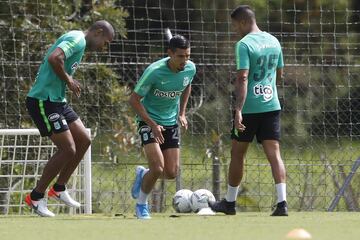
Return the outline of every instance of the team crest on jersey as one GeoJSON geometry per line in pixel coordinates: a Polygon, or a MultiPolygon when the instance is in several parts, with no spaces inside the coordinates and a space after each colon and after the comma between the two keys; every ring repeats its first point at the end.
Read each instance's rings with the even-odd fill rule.
{"type": "Polygon", "coordinates": [[[74,73],[76,69],[77,69],[79,65],[78,62],[74,62],[76,63],[73,63],[71,67],[72,71],[72,73],[74,73]]]}
{"type": "Polygon", "coordinates": [[[273,99],[274,92],[271,85],[266,85],[258,84],[254,86],[253,91],[254,95],[257,96],[262,96],[264,100],[263,102],[267,102],[273,99]]]}
{"type": "Polygon", "coordinates": [[[184,77],[183,82],[183,86],[187,86],[188,85],[190,81],[189,77],[184,77]]]}

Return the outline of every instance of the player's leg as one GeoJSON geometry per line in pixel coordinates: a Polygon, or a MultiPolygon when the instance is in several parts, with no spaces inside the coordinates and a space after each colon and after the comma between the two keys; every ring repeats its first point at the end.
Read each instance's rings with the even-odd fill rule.
{"type": "Polygon", "coordinates": [[[245,159],[248,148],[250,143],[248,142],[240,142],[236,140],[232,140],[231,157],[231,161],[229,166],[229,170],[228,183],[229,181],[228,191],[226,196],[226,200],[230,202],[232,202],[236,200],[238,189],[239,186],[243,176],[244,164],[245,159]]]}
{"type": "Polygon", "coordinates": [[[166,179],[174,179],[178,175],[179,165],[179,159],[180,153],[179,146],[180,146],[179,142],[180,138],[179,131],[179,126],[176,124],[177,125],[165,127],[165,132],[164,130],[163,135],[165,140],[164,144],[160,145],[163,154],[164,160],[164,172],[163,177],[166,179]]]}
{"type": "Polygon", "coordinates": [[[231,134],[232,141],[231,156],[231,161],[229,166],[228,187],[227,193],[224,199],[213,204],[210,205],[212,209],[217,212],[222,212],[228,215],[235,215],[236,211],[235,206],[240,183],[242,179],[244,167],[244,163],[246,155],[249,145],[252,141],[254,137],[256,131],[258,127],[258,123],[257,116],[253,114],[243,115],[243,123],[246,127],[245,132],[240,132],[233,127],[231,134]]]}
{"type": "Polygon", "coordinates": [[[224,199],[213,204],[211,206],[212,209],[217,212],[222,212],[228,215],[235,215],[236,211],[235,206],[240,183],[242,179],[245,159],[248,147],[250,143],[248,142],[240,142],[234,139],[232,140],[231,157],[231,161],[229,166],[228,187],[227,193],[224,199]]]}
{"type": "Polygon", "coordinates": [[[48,161],[44,169],[41,177],[36,186],[31,193],[32,194],[27,195],[25,201],[31,207],[41,216],[55,216],[47,208],[45,199],[44,198],[45,192],[50,183],[56,176],[67,162],[67,161],[75,156],[76,149],[74,141],[67,125],[62,121],[64,116],[61,116],[61,109],[63,105],[62,103],[54,103],[47,101],[43,101],[32,98],[27,98],[26,104],[30,115],[40,132],[41,136],[49,136],[52,141],[57,147],[57,151],[48,161]]]}
{"type": "Polygon", "coordinates": [[[229,174],[228,179],[229,185],[235,187],[235,186],[239,186],[243,176],[244,163],[249,144],[249,142],[240,142],[236,140],[232,140],[231,157],[231,161],[229,167],[229,174]]]}
{"type": "Polygon", "coordinates": [[[57,175],[61,170],[67,163],[69,161],[74,158],[76,151],[75,143],[72,136],[70,131],[68,130],[61,133],[54,133],[50,138],[56,146],[58,150],[48,161],[43,171],[43,173],[35,189],[37,192],[44,193],[51,182],[57,175]]]}
{"type": "Polygon", "coordinates": [[[266,140],[262,141],[263,148],[267,158],[271,166],[272,173],[275,183],[276,184],[285,183],[286,181],[286,172],[285,168],[280,152],[280,146],[278,141],[276,140],[266,140]]]}
{"type": "Polygon", "coordinates": [[[180,152],[179,148],[169,148],[162,150],[162,151],[164,158],[164,173],[163,175],[165,179],[174,179],[178,175],[179,165],[179,158],[180,152]]]}
{"type": "Polygon", "coordinates": [[[91,141],[89,136],[81,120],[79,119],[69,123],[69,128],[74,140],[76,148],[76,152],[74,157],[66,163],[60,172],[59,176],[55,184],[50,190],[48,194],[50,197],[60,201],[71,207],[80,207],[81,205],[78,201],[73,200],[66,189],[66,185],[72,174],[75,170],[82,159],[85,153],[90,145],[91,141]]]}
{"type": "Polygon", "coordinates": [[[149,195],[155,184],[158,178],[163,175],[164,162],[162,153],[159,144],[155,140],[150,127],[143,122],[139,122],[139,132],[146,157],[149,165],[149,169],[145,169],[145,168],[139,165],[136,169],[136,175],[131,191],[132,197],[137,200],[136,209],[136,214],[139,219],[149,219],[150,217],[148,206],[148,199],[149,195]]]}
{"type": "Polygon", "coordinates": [[[287,216],[286,187],[286,172],[284,164],[282,158],[281,159],[279,140],[280,142],[280,111],[276,111],[272,112],[264,113],[257,136],[257,140],[262,143],[264,151],[271,166],[273,177],[275,182],[275,186],[277,194],[277,203],[275,211],[272,214],[272,216],[287,216]]]}
{"type": "Polygon", "coordinates": [[[157,180],[158,179],[163,175],[164,169],[164,158],[161,150],[159,144],[155,143],[152,143],[144,145],[144,149],[146,157],[148,161],[149,168],[147,172],[143,175],[142,185],[141,186],[141,190],[145,193],[150,193],[154,186],[157,180]]]}
{"type": "Polygon", "coordinates": [[[273,177],[275,182],[275,186],[277,194],[277,202],[275,211],[272,214],[272,216],[288,216],[287,210],[286,193],[286,172],[284,164],[282,158],[281,158],[279,142],[276,140],[263,140],[262,143],[264,151],[271,166],[273,177]]]}
{"type": "Polygon", "coordinates": [[[36,186],[33,190],[30,195],[27,196],[26,203],[33,208],[34,208],[37,213],[42,216],[54,216],[54,214],[47,210],[46,203],[44,199],[44,195],[47,188],[51,182],[53,180],[63,167],[68,159],[72,159],[75,155],[75,144],[72,138],[70,131],[69,130],[64,132],[50,135],[50,137],[53,142],[57,147],[57,151],[48,161],[44,169],[41,177],[36,186]]]}
{"type": "Polygon", "coordinates": [[[141,177],[141,182],[139,194],[137,199],[136,210],[136,216],[140,219],[151,219],[148,206],[148,198],[152,190],[156,183],[157,179],[161,177],[163,174],[164,165],[164,161],[162,153],[160,147],[158,143],[150,143],[145,145],[144,144],[144,149],[146,157],[148,161],[149,169],[144,170],[140,173],[141,177]]]}

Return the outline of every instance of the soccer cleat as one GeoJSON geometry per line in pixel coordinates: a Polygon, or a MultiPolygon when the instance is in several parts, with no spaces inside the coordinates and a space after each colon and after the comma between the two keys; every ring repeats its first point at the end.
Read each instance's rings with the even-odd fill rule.
{"type": "Polygon", "coordinates": [[[131,191],[131,194],[133,199],[137,199],[139,197],[142,181],[143,174],[146,169],[142,166],[137,166],[135,171],[136,175],[131,191]]]}
{"type": "Polygon", "coordinates": [[[288,216],[288,212],[287,203],[286,201],[284,201],[277,203],[274,207],[275,209],[271,215],[272,216],[288,216]]]}
{"type": "Polygon", "coordinates": [[[209,205],[212,210],[216,212],[221,212],[226,214],[227,215],[236,215],[235,202],[229,202],[225,199],[220,200],[222,201],[217,201],[213,203],[209,202],[209,205]]]}
{"type": "Polygon", "coordinates": [[[28,194],[25,199],[25,203],[31,208],[39,215],[43,217],[53,217],[56,215],[49,210],[48,211],[47,204],[45,198],[43,198],[37,201],[33,201],[30,196],[30,194],[28,194]]]}
{"type": "Polygon", "coordinates": [[[149,214],[148,204],[136,204],[136,217],[139,219],[151,219],[150,212],[149,214]]]}
{"type": "Polygon", "coordinates": [[[59,192],[56,192],[52,187],[48,193],[48,197],[51,198],[55,199],[61,202],[70,207],[74,207],[78,208],[82,205],[81,204],[73,199],[72,199],[67,190],[59,192]]]}

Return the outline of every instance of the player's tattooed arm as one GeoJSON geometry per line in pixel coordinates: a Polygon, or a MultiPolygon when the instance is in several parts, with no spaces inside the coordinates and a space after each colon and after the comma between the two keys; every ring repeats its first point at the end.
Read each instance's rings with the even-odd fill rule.
{"type": "Polygon", "coordinates": [[[276,73],[276,84],[278,85],[282,84],[282,83],[284,79],[284,73],[283,68],[277,68],[276,73]]]}
{"type": "Polygon", "coordinates": [[[189,84],[185,89],[182,94],[181,97],[180,106],[179,117],[179,121],[182,127],[184,127],[186,130],[188,127],[188,123],[185,115],[187,103],[188,103],[188,100],[191,93],[191,85],[189,84]]]}
{"type": "Polygon", "coordinates": [[[242,111],[242,109],[244,105],[247,94],[248,75],[249,70],[241,70],[239,71],[238,71],[235,82],[235,91],[236,99],[235,106],[235,110],[242,111]]]}
{"type": "Polygon", "coordinates": [[[235,107],[235,117],[234,121],[235,127],[241,131],[245,131],[245,127],[242,123],[242,109],[244,105],[246,98],[247,94],[248,76],[249,70],[239,70],[236,77],[235,84],[235,94],[236,98],[235,107]]]}
{"type": "Polygon", "coordinates": [[[62,49],[60,48],[56,48],[50,55],[48,58],[49,63],[52,67],[54,71],[58,76],[61,79],[66,82],[70,90],[78,97],[80,96],[80,84],[69,75],[65,70],[64,63],[65,59],[65,55],[62,49]]]}

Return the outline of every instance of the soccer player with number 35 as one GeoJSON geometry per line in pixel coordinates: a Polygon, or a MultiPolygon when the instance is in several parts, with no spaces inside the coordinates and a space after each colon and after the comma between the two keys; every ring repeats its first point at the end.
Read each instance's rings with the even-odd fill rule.
{"type": "Polygon", "coordinates": [[[132,197],[137,200],[136,209],[136,216],[140,219],[149,219],[150,217],[148,206],[148,197],[158,178],[163,177],[167,179],[172,179],[177,176],[179,165],[179,143],[180,145],[178,121],[186,130],[188,125],[185,115],[186,106],[191,92],[191,83],[196,72],[195,64],[189,60],[190,56],[190,45],[188,40],[179,34],[173,37],[169,36],[168,57],[159,60],[149,65],[138,82],[129,100],[130,104],[137,114],[138,129],[149,166],[149,170],[139,165],[136,169],[136,175],[132,191],[132,197]]]}
{"type": "Polygon", "coordinates": [[[287,216],[286,187],[286,171],[280,153],[280,148],[279,144],[280,136],[280,105],[277,93],[276,82],[281,81],[284,67],[282,51],[280,43],[275,37],[268,33],[260,30],[256,24],[255,13],[249,6],[241,5],[232,12],[231,17],[234,29],[239,33],[241,40],[237,43],[235,48],[236,64],[237,73],[235,83],[235,92],[236,98],[233,128],[231,134],[232,141],[231,158],[228,177],[229,183],[226,198],[211,205],[213,211],[222,212],[231,215],[236,215],[235,204],[239,186],[243,175],[244,163],[247,150],[255,135],[258,142],[262,144],[265,153],[271,167],[277,193],[277,204],[272,216],[287,216]]]}

